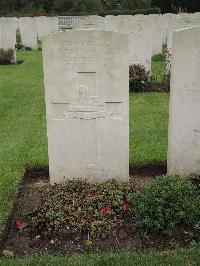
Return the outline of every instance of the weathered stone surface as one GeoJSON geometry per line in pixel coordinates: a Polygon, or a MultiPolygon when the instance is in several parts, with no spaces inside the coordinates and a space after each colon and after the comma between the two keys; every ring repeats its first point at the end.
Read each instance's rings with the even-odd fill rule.
{"type": "Polygon", "coordinates": [[[128,64],[128,37],[124,34],[106,31],[86,30],[74,30],[49,35],[43,38],[43,51],[47,117],[48,139],[50,174],[51,183],[58,182],[63,182],[65,178],[86,178],[93,182],[101,182],[111,178],[115,178],[121,181],[127,181],[129,177],[128,142],[129,131],[128,124],[128,97],[129,93],[128,84],[128,77],[129,73],[128,64]]]}
{"type": "Polygon", "coordinates": [[[6,18],[2,17],[1,19],[0,17],[0,48],[2,48],[6,50],[9,49],[13,49],[14,51],[14,63],[16,60],[15,46],[16,42],[16,27],[14,18],[6,18]]]}
{"type": "Polygon", "coordinates": [[[152,45],[152,40],[151,21],[143,18],[143,17],[139,18],[119,16],[114,17],[110,16],[106,18],[106,22],[107,20],[110,29],[114,31],[124,33],[128,35],[129,37],[129,64],[139,64],[144,65],[147,70],[151,70],[152,45]]]}
{"type": "Polygon", "coordinates": [[[153,14],[148,16],[148,20],[151,21],[151,24],[148,25],[152,27],[150,29],[152,32],[152,55],[156,55],[162,53],[163,34],[162,20],[162,16],[161,16],[157,14],[153,14]]]}
{"type": "Polygon", "coordinates": [[[188,14],[176,15],[172,16],[169,23],[169,27],[167,41],[167,46],[168,50],[172,52],[173,33],[173,31],[193,26],[193,21],[192,17],[188,16],[188,14]]]}
{"type": "Polygon", "coordinates": [[[37,49],[37,27],[36,20],[35,18],[27,17],[23,17],[19,18],[20,31],[21,35],[22,44],[27,47],[34,49],[37,49]]]}
{"type": "Polygon", "coordinates": [[[200,26],[186,29],[174,31],[173,42],[173,54],[172,71],[171,84],[170,107],[169,136],[168,155],[168,174],[186,176],[192,173],[200,173],[200,26]]]}
{"type": "Polygon", "coordinates": [[[42,37],[50,33],[58,32],[59,30],[59,22],[58,17],[50,17],[42,16],[40,17],[36,17],[37,27],[37,32],[38,38],[40,41],[42,37]]]}
{"type": "Polygon", "coordinates": [[[104,17],[99,17],[101,16],[92,15],[94,16],[89,16],[87,17],[83,20],[76,24],[75,24],[73,28],[76,29],[91,29],[102,30],[106,30],[106,26],[104,17]]]}

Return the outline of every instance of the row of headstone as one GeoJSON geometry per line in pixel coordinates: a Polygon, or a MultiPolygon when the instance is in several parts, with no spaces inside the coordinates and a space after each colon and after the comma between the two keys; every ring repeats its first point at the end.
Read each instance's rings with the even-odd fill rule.
{"type": "Polygon", "coordinates": [[[14,51],[14,55],[13,62],[14,64],[16,61],[16,55],[15,51],[16,37],[16,28],[15,19],[13,18],[0,18],[0,49],[2,49],[6,50],[11,49],[14,51]]]}
{"type": "MultiPolygon", "coordinates": [[[[93,182],[102,182],[113,177],[120,181],[128,181],[129,177],[128,141],[129,137],[128,116],[128,97],[129,93],[128,86],[128,68],[129,64],[128,51],[130,39],[127,34],[111,31],[91,30],[89,25],[89,29],[68,31],[52,34],[43,38],[43,53],[45,85],[49,159],[50,177],[52,183],[58,183],[63,182],[67,179],[77,178],[86,179],[93,182]]],[[[174,57],[173,55],[170,106],[169,141],[168,154],[168,174],[186,176],[190,174],[200,172],[200,46],[200,26],[174,32],[173,45],[174,57]]]]}
{"type": "MultiPolygon", "coordinates": [[[[200,13],[188,14],[183,13],[178,15],[171,14],[157,15],[159,14],[149,15],[137,15],[133,16],[129,15],[114,16],[110,15],[104,18],[99,16],[90,16],[80,20],[76,20],[74,28],[77,29],[92,29],[110,31],[114,31],[128,34],[130,39],[129,54],[129,64],[143,64],[147,70],[151,70],[151,59],[153,55],[161,53],[163,45],[166,45],[171,52],[172,44],[172,34],[173,30],[184,28],[184,27],[200,25],[200,13]]],[[[58,17],[50,17],[42,16],[33,18],[29,17],[15,18],[1,18],[1,24],[3,29],[8,23],[8,29],[6,34],[10,36],[9,38],[15,39],[15,33],[11,30],[9,25],[14,22],[16,28],[20,29],[22,44],[36,50],[38,41],[44,36],[50,33],[59,31],[59,21],[58,17]]],[[[7,45],[6,41],[8,38],[1,34],[4,40],[0,46],[1,48],[13,46],[12,42],[7,45]]]]}
{"type": "Polygon", "coordinates": [[[141,64],[145,66],[147,70],[151,70],[151,60],[152,56],[157,54],[162,53],[163,46],[167,46],[171,54],[171,50],[172,34],[173,30],[179,29],[191,26],[195,26],[200,25],[200,13],[195,13],[193,14],[180,14],[178,15],[172,14],[156,15],[158,14],[150,15],[134,15],[136,16],[126,15],[114,16],[110,15],[105,17],[93,16],[88,17],[80,22],[74,26],[74,29],[92,29],[110,31],[114,31],[128,34],[130,39],[129,54],[129,64],[141,64]]]}
{"type": "Polygon", "coordinates": [[[13,49],[15,48],[16,40],[16,30],[19,29],[20,31],[22,44],[27,47],[34,49],[37,49],[38,40],[41,40],[42,37],[50,33],[57,32],[59,31],[58,24],[58,17],[50,17],[42,16],[40,17],[36,17],[32,18],[32,17],[11,18],[0,18],[0,25],[1,31],[0,38],[0,48],[7,49],[11,48],[13,49]]]}

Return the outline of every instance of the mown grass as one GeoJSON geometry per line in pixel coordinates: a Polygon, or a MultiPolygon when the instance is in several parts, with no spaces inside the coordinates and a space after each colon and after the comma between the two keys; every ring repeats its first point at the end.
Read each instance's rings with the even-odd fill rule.
{"type": "Polygon", "coordinates": [[[25,165],[47,164],[47,147],[46,130],[45,117],[44,94],[43,81],[41,52],[19,52],[17,57],[25,62],[19,65],[0,66],[0,123],[1,127],[0,134],[0,226],[2,228],[3,223],[11,207],[15,193],[24,171],[25,165]]]}
{"type": "Polygon", "coordinates": [[[63,266],[61,265],[72,266],[132,266],[138,265],[149,266],[196,266],[200,265],[200,250],[198,246],[185,249],[179,249],[172,251],[165,251],[161,252],[155,251],[151,251],[143,253],[139,253],[127,251],[121,251],[113,253],[107,252],[90,253],[82,255],[55,256],[48,254],[43,254],[38,256],[12,259],[0,259],[0,266],[34,266],[36,265],[41,266],[56,265],[63,266]]]}
{"type": "MultiPolygon", "coordinates": [[[[0,231],[3,229],[4,223],[12,207],[13,201],[26,166],[31,165],[39,165],[48,164],[46,128],[44,90],[42,64],[42,56],[41,51],[20,51],[17,55],[19,60],[25,60],[21,65],[0,66],[0,123],[1,127],[0,134],[0,231]]],[[[166,93],[140,93],[136,94],[130,94],[130,162],[131,166],[136,166],[156,163],[157,162],[166,162],[167,142],[168,107],[169,95],[166,93]]],[[[92,262],[94,258],[97,263],[102,255],[89,255],[82,260],[88,260],[92,262]]],[[[114,255],[108,254],[104,258],[109,262],[114,255]]],[[[122,262],[127,253],[117,255],[122,262]]],[[[140,255],[129,253],[135,258],[139,259],[140,255]]],[[[49,256],[49,261],[57,260],[57,258],[49,256]]],[[[42,266],[45,261],[44,257],[40,257],[42,266]]],[[[30,258],[30,264],[38,259],[30,258]]],[[[64,257],[59,257],[60,262],[65,261],[64,257]]],[[[152,255],[144,255],[143,260],[147,258],[152,255]]],[[[81,257],[77,257],[77,261],[82,261],[81,257]]],[[[71,258],[66,258],[70,262],[71,258]]]]}
{"type": "Polygon", "coordinates": [[[167,133],[168,123],[168,113],[169,93],[155,93],[150,93],[130,94],[130,110],[129,114],[130,124],[129,134],[130,136],[129,143],[129,147],[130,165],[134,167],[135,166],[162,163],[166,162],[167,154],[167,139],[168,131],[167,133]]]}

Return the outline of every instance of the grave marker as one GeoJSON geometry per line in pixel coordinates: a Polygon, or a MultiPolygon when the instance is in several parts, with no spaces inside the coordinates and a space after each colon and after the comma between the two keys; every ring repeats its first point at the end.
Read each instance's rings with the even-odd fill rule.
{"type": "Polygon", "coordinates": [[[120,181],[128,181],[129,175],[128,148],[128,73],[128,37],[124,34],[111,32],[91,30],[73,30],[46,36],[43,40],[43,50],[47,116],[48,140],[49,154],[50,178],[52,183],[64,181],[63,177],[72,179],[75,178],[88,179],[93,182],[102,182],[110,178],[115,178],[120,181]]]}
{"type": "Polygon", "coordinates": [[[168,156],[168,174],[175,175],[187,176],[193,173],[200,173],[200,66],[200,26],[191,28],[175,31],[174,30],[173,43],[173,54],[172,71],[171,84],[170,107],[169,133],[168,156]]]}

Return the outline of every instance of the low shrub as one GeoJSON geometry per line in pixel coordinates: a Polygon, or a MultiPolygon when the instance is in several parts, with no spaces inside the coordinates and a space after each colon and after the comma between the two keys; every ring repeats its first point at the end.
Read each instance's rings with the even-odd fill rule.
{"type": "Polygon", "coordinates": [[[167,176],[163,176],[161,177],[157,177],[155,181],[149,185],[143,188],[136,193],[129,193],[128,199],[132,206],[132,213],[135,218],[137,223],[142,230],[143,234],[147,234],[151,232],[157,232],[161,231],[167,234],[171,234],[176,227],[180,225],[190,225],[194,228],[196,225],[196,230],[199,230],[198,223],[200,219],[200,198],[199,194],[195,188],[190,181],[177,176],[173,177],[167,176]]]}
{"type": "Polygon", "coordinates": [[[134,64],[129,66],[129,90],[132,92],[139,92],[146,91],[149,89],[151,80],[152,79],[151,75],[149,71],[146,71],[145,67],[139,64],[138,65],[134,64]]]}
{"type": "Polygon", "coordinates": [[[13,49],[9,49],[5,50],[6,49],[0,49],[0,63],[1,65],[8,64],[12,64],[14,61],[14,51],[13,49]]]}
{"type": "Polygon", "coordinates": [[[67,181],[65,185],[59,185],[49,186],[43,195],[42,202],[35,211],[26,217],[27,221],[30,226],[32,231],[42,235],[51,235],[51,233],[63,229],[71,231],[75,231],[80,235],[78,237],[90,234],[90,237],[96,236],[105,238],[109,234],[112,229],[123,224],[130,214],[130,209],[126,197],[133,189],[131,183],[125,184],[120,184],[113,180],[100,184],[92,184],[85,181],[75,180],[67,181]]]}

